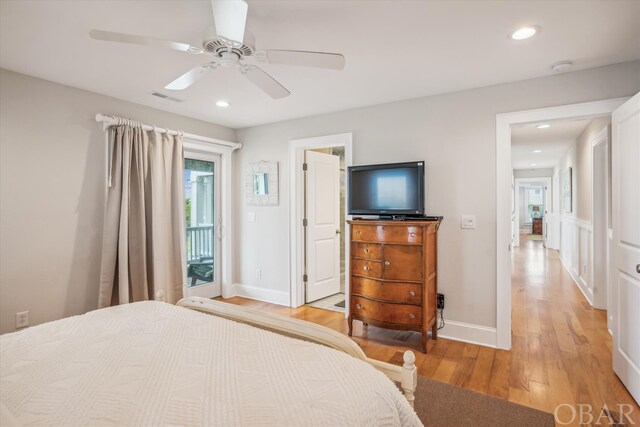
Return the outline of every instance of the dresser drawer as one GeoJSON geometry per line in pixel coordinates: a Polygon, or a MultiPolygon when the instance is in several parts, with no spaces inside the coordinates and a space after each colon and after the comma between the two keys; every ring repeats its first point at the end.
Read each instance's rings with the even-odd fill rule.
{"type": "Polygon", "coordinates": [[[398,324],[413,325],[420,326],[422,323],[422,312],[420,306],[399,304],[394,304],[379,302],[356,296],[351,297],[351,312],[355,315],[383,322],[398,324]]]}
{"type": "Polygon", "coordinates": [[[352,241],[377,242],[384,242],[383,226],[379,225],[366,225],[356,224],[351,226],[352,241]]]}
{"type": "Polygon", "coordinates": [[[351,229],[352,237],[352,241],[373,242],[395,243],[402,244],[421,244],[423,241],[423,231],[422,227],[416,226],[372,225],[354,224],[351,229]]]}
{"type": "Polygon", "coordinates": [[[420,305],[422,302],[422,284],[391,282],[384,282],[362,277],[353,277],[350,285],[352,294],[390,302],[411,304],[420,305]]]}
{"type": "Polygon", "coordinates": [[[383,226],[384,242],[387,243],[410,244],[421,244],[423,241],[423,228],[419,226],[400,226],[402,225],[394,226],[383,226]]]}
{"type": "Polygon", "coordinates": [[[382,245],[360,242],[353,242],[351,252],[351,256],[355,258],[361,258],[375,260],[382,260],[382,245]]]}
{"type": "Polygon", "coordinates": [[[396,245],[385,245],[383,252],[383,271],[382,278],[392,280],[422,281],[423,277],[424,264],[422,246],[396,245]]]}
{"type": "Polygon", "coordinates": [[[356,259],[352,259],[351,263],[352,263],[351,269],[353,275],[360,275],[375,278],[381,278],[382,272],[382,263],[380,262],[364,260],[356,259]]]}

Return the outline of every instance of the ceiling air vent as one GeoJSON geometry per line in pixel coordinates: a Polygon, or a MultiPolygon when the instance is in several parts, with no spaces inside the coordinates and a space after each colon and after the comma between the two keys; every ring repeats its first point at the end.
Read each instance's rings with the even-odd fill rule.
{"type": "Polygon", "coordinates": [[[158,92],[155,92],[151,95],[174,102],[179,103],[183,102],[183,100],[163,94],[158,92]]]}

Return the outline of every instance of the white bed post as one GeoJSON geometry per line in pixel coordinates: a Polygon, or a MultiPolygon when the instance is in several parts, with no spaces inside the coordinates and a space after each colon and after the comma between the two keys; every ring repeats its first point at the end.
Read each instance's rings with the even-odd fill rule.
{"type": "Polygon", "coordinates": [[[403,360],[404,362],[401,371],[401,387],[407,400],[413,408],[415,398],[414,394],[417,386],[417,369],[415,365],[415,355],[411,350],[406,350],[403,356],[403,360]]]}

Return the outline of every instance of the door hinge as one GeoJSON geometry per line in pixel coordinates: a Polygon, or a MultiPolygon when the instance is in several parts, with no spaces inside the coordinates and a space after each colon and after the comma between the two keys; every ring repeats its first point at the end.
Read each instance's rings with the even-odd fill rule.
{"type": "Polygon", "coordinates": [[[308,226],[308,221],[307,219],[303,219],[303,225],[304,227],[308,226]]]}
{"type": "Polygon", "coordinates": [[[303,163],[303,171],[307,171],[308,167],[308,165],[305,161],[305,163],[303,163]]]}
{"type": "Polygon", "coordinates": [[[305,282],[305,284],[308,280],[308,276],[309,275],[305,274],[303,276],[303,282],[305,282]]]}

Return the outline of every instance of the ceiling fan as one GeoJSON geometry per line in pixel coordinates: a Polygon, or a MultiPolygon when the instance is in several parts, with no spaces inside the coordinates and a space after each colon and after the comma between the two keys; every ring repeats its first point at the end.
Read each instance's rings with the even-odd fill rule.
{"type": "Polygon", "coordinates": [[[258,61],[265,63],[312,67],[339,70],[344,69],[345,59],[342,54],[320,52],[285,50],[255,50],[255,37],[245,29],[248,6],[244,0],[211,0],[214,24],[206,29],[202,47],[193,46],[189,44],[148,37],[92,29],[89,34],[92,39],[172,49],[198,55],[204,54],[212,57],[211,61],[190,70],[164,87],[170,90],[184,90],[208,73],[221,67],[236,67],[241,74],[272,98],[277,99],[288,96],[290,92],[266,72],[251,62],[258,61]]]}

